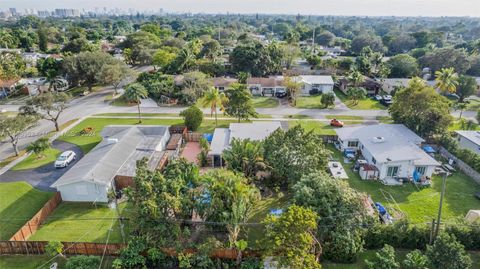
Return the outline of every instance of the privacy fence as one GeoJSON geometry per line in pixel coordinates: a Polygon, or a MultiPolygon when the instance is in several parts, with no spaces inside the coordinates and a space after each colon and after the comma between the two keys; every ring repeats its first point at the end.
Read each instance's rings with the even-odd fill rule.
{"type": "Polygon", "coordinates": [[[38,230],[40,226],[48,217],[55,209],[60,203],[62,201],[61,196],[59,192],[57,192],[28,222],[13,235],[10,239],[12,241],[23,241],[27,240],[30,236],[38,230]]]}

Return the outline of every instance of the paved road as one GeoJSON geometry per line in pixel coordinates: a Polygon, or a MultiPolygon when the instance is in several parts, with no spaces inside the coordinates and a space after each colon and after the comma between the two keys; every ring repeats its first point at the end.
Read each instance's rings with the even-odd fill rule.
{"type": "Polygon", "coordinates": [[[72,162],[69,166],[65,168],[59,169],[54,168],[53,164],[49,164],[33,169],[14,171],[10,170],[1,175],[0,176],[0,182],[10,182],[25,181],[37,189],[44,191],[56,191],[49,186],[56,181],[76,163],[80,159],[83,157],[83,153],[80,148],[72,144],[65,142],[56,140],[52,144],[52,146],[62,152],[64,151],[71,150],[75,152],[77,156],[76,160],[72,162]]]}

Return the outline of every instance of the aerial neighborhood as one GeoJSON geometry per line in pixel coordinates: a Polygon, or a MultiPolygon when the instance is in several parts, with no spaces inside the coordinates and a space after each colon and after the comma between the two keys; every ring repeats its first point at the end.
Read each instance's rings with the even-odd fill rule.
{"type": "Polygon", "coordinates": [[[179,268],[298,269],[342,268],[393,269],[480,269],[480,18],[469,13],[479,4],[458,0],[456,14],[441,3],[418,3],[419,14],[403,9],[402,1],[390,0],[394,14],[381,9],[386,3],[368,4],[364,16],[350,15],[351,1],[339,0],[336,9],[323,14],[332,7],[308,2],[309,11],[305,0],[257,4],[256,10],[240,8],[246,3],[206,1],[204,6],[184,0],[163,6],[148,0],[110,2],[98,0],[98,8],[66,0],[68,8],[28,0],[11,7],[0,2],[0,268],[101,269],[179,268]]]}

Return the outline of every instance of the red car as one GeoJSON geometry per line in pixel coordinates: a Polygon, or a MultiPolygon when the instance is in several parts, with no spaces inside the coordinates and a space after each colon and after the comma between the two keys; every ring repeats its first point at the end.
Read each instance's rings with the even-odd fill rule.
{"type": "Polygon", "coordinates": [[[332,119],[330,122],[330,126],[337,127],[343,127],[344,125],[344,123],[343,122],[336,119],[332,119]]]}

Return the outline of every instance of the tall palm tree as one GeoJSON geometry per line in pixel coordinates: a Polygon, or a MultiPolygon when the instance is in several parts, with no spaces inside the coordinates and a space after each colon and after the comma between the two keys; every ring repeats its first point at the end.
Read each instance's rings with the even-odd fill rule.
{"type": "Polygon", "coordinates": [[[59,89],[57,88],[62,88],[66,86],[65,80],[60,76],[56,76],[54,77],[50,77],[52,78],[47,77],[47,81],[49,82],[49,86],[48,91],[51,91],[52,88],[52,86],[55,92],[59,89]]]}
{"type": "Polygon", "coordinates": [[[137,103],[139,122],[139,123],[143,123],[142,122],[140,107],[141,99],[143,99],[147,97],[148,93],[144,86],[138,83],[132,83],[126,87],[124,94],[127,100],[132,101],[137,103]]]}
{"type": "Polygon", "coordinates": [[[214,112],[215,114],[215,125],[216,127],[218,122],[217,117],[217,110],[219,110],[223,112],[225,109],[224,105],[228,102],[228,99],[224,93],[219,91],[218,89],[212,87],[205,95],[204,97],[203,104],[205,106],[209,106],[211,110],[211,114],[212,116],[214,112]]]}
{"type": "Polygon", "coordinates": [[[357,70],[352,70],[348,76],[347,78],[349,82],[353,84],[355,88],[356,87],[359,87],[361,83],[363,83],[365,80],[365,78],[362,73],[357,70]]]}
{"type": "Polygon", "coordinates": [[[454,68],[442,68],[441,70],[437,70],[435,73],[436,78],[435,79],[436,83],[435,85],[443,94],[450,93],[454,93],[456,92],[456,88],[459,84],[459,79],[458,75],[455,71],[454,68]]]}
{"type": "Polygon", "coordinates": [[[298,95],[300,90],[303,84],[290,77],[285,77],[284,82],[285,86],[287,89],[289,93],[292,103],[293,106],[296,106],[297,95],[298,95]]]}
{"type": "Polygon", "coordinates": [[[460,111],[459,118],[460,121],[462,119],[463,111],[467,108],[467,104],[462,102],[458,102],[457,104],[456,102],[455,109],[460,111]]]}

